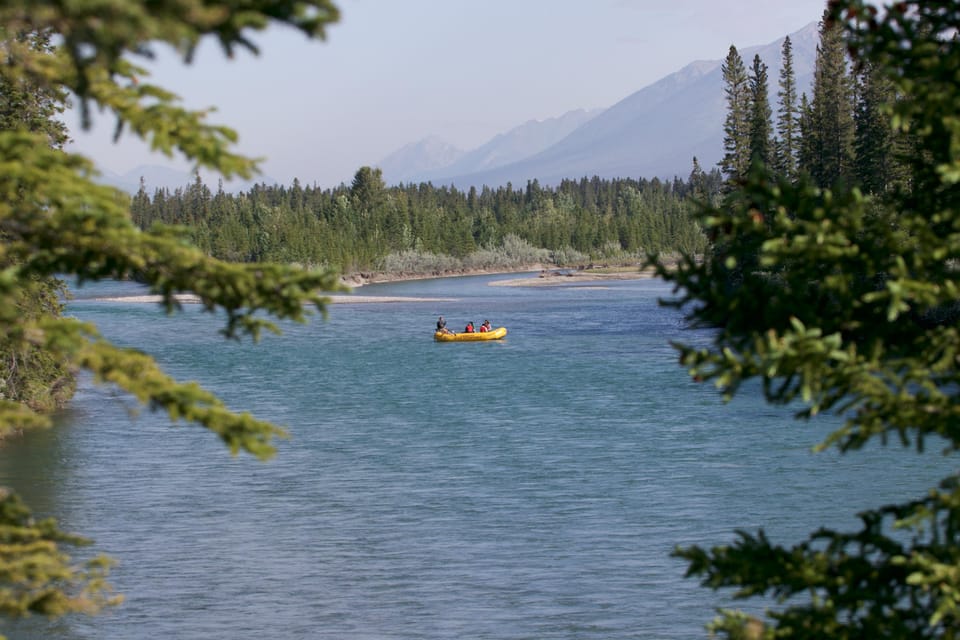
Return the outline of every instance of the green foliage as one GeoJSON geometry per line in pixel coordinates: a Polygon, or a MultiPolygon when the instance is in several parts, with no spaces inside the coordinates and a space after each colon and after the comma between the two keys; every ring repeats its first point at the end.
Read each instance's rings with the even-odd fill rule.
{"type": "Polygon", "coordinates": [[[0,589],[0,615],[7,617],[19,617],[35,613],[52,616],[73,612],[95,613],[104,606],[121,602],[121,597],[109,595],[109,587],[104,581],[111,562],[102,556],[86,561],[80,569],[68,554],[63,551],[64,546],[86,546],[90,541],[60,531],[52,519],[34,520],[25,505],[14,495],[5,490],[0,490],[0,589]]]}
{"type": "MultiPolygon", "coordinates": [[[[68,103],[67,92],[63,87],[38,84],[31,76],[5,75],[0,78],[0,130],[7,131],[19,129],[46,134],[48,146],[61,149],[68,139],[65,125],[56,119],[64,110],[68,103]]],[[[54,50],[50,43],[50,31],[22,31],[10,33],[10,37],[4,43],[7,54],[12,60],[38,53],[51,55],[54,50]]]]}
{"type": "Polygon", "coordinates": [[[407,250],[402,252],[392,253],[384,257],[382,270],[389,273],[404,274],[442,275],[448,273],[452,273],[464,268],[463,263],[459,260],[448,255],[427,253],[414,250],[407,250]]]}
{"type": "MultiPolygon", "coordinates": [[[[166,376],[146,353],[116,347],[98,335],[95,327],[59,315],[57,275],[73,276],[80,281],[135,276],[161,297],[169,312],[179,309],[177,294],[190,291],[200,297],[204,309],[225,315],[224,336],[237,339],[277,328],[266,316],[303,322],[313,309],[325,312],[324,291],[339,290],[335,271],[311,271],[269,264],[231,264],[214,259],[187,243],[181,230],[167,227],[143,231],[132,223],[128,196],[93,182],[93,166],[84,158],[62,151],[67,132],[56,119],[70,93],[79,101],[86,122],[95,108],[114,115],[118,134],[127,129],[163,153],[179,153],[227,176],[251,176],[257,162],[229,151],[237,135],[229,129],[206,123],[206,112],[185,110],[174,95],[145,81],[147,74],[131,61],[161,43],[175,47],[188,62],[196,45],[205,36],[217,38],[228,56],[238,46],[256,51],[250,35],[273,22],[289,24],[311,37],[323,37],[325,25],[337,18],[337,9],[327,0],[163,0],[147,3],[112,0],[4,2],[0,10],[0,307],[0,395],[0,432],[50,424],[31,398],[37,379],[70,391],[63,374],[76,367],[91,371],[97,380],[114,383],[150,407],[210,429],[235,453],[242,450],[263,459],[274,452],[272,440],[284,432],[276,425],[228,410],[218,399],[193,384],[180,383],[166,376]]],[[[62,549],[83,540],[59,532],[51,520],[34,521],[15,496],[5,493],[0,501],[0,612],[4,615],[91,613],[117,600],[104,580],[108,562],[98,558],[85,566],[72,562],[62,549]]],[[[189,194],[194,211],[214,206],[215,200],[199,183],[189,194]]],[[[142,215],[143,197],[133,203],[142,215]]]]}
{"type": "Polygon", "coordinates": [[[549,262],[549,251],[542,249],[538,249],[516,236],[508,235],[499,246],[483,248],[468,255],[461,259],[445,254],[434,254],[411,250],[390,254],[383,259],[382,270],[388,273],[412,275],[442,275],[473,270],[499,270],[520,269],[534,265],[549,262]]]}
{"type": "Polygon", "coordinates": [[[565,246],[553,251],[551,257],[551,262],[558,266],[575,266],[586,265],[589,261],[589,256],[578,251],[569,246],[565,246]]]}
{"type": "Polygon", "coordinates": [[[504,270],[516,267],[521,268],[525,266],[547,263],[550,261],[550,255],[548,250],[535,247],[516,235],[508,234],[499,246],[481,249],[467,256],[463,261],[467,268],[504,270]]]}
{"type": "MultiPolygon", "coordinates": [[[[759,380],[766,401],[779,404],[800,403],[799,419],[830,411],[842,418],[842,426],[822,444],[850,454],[875,439],[923,449],[932,438],[952,455],[960,445],[960,330],[958,326],[960,241],[960,93],[955,76],[960,64],[960,8],[953,2],[901,2],[882,15],[858,0],[832,2],[823,30],[843,29],[856,59],[893,86],[897,100],[888,106],[895,135],[910,134],[915,145],[907,157],[910,180],[894,191],[870,199],[856,189],[823,190],[808,180],[778,181],[759,166],[722,206],[705,208],[700,218],[715,247],[703,262],[686,255],[676,272],[659,264],[659,274],[677,284],[678,298],[670,303],[685,309],[691,323],[713,327],[714,339],[706,349],[677,344],[681,360],[695,379],[714,382],[729,398],[748,380],[759,380]]],[[[960,476],[953,474],[916,501],[874,508],[860,514],[861,528],[848,532],[820,529],[796,546],[778,546],[763,533],[740,532],[734,544],[677,549],[676,554],[688,562],[688,573],[712,588],[733,588],[736,598],[771,597],[776,604],[763,625],[739,612],[724,611],[711,629],[729,638],[957,638],[960,627],[960,476]]]]}
{"type": "MultiPolygon", "coordinates": [[[[34,412],[47,413],[62,406],[71,397],[75,387],[75,381],[72,368],[67,360],[28,342],[14,340],[12,335],[0,336],[0,403],[7,402],[18,407],[26,407],[34,412]]],[[[52,278],[37,279],[16,296],[16,313],[23,318],[37,321],[44,317],[58,317],[62,308],[61,298],[66,294],[62,282],[52,278]]],[[[9,434],[14,425],[0,424],[0,439],[9,434]]]]}

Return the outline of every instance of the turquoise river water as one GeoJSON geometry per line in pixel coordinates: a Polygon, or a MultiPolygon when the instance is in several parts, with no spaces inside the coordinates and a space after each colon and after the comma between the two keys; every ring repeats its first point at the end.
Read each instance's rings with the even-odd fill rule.
{"type": "MultiPolygon", "coordinates": [[[[810,451],[837,421],[793,422],[788,411],[746,396],[724,405],[713,388],[689,381],[668,341],[705,342],[709,334],[685,329],[680,314],[656,304],[671,288],[657,279],[556,287],[488,287],[490,281],[529,275],[439,279],[363,287],[357,294],[429,298],[433,301],[332,305],[329,320],[284,327],[284,336],[266,335],[258,345],[222,341],[217,318],[191,307],[169,318],[153,304],[97,301],[100,296],[139,293],[132,283],[101,283],[78,290],[68,312],[97,324],[109,339],[148,350],[172,375],[201,382],[233,407],[287,426],[290,435],[271,462],[231,456],[213,435],[193,425],[171,425],[164,416],[144,411],[132,417],[130,400],[116,390],[84,381],[75,400],[52,430],[30,434],[0,449],[0,483],[16,488],[40,516],[56,515],[63,528],[95,539],[93,550],[116,558],[111,581],[127,600],[97,617],[72,616],[53,622],[37,619],[0,626],[12,638],[86,639],[193,638],[445,639],[704,638],[704,626],[728,600],[683,577],[685,564],[669,555],[675,545],[730,543],[735,528],[764,528],[776,542],[797,542],[820,525],[853,528],[856,510],[918,496],[949,470],[939,452],[917,453],[876,447],[844,456],[810,451]],[[487,318],[510,331],[501,343],[437,344],[431,338],[438,313],[455,328],[487,318]]],[[[753,612],[764,603],[742,603],[753,612]]]]}

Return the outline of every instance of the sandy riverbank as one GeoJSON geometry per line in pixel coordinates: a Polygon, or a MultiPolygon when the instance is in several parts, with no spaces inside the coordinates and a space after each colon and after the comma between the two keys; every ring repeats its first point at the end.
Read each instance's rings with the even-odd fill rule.
{"type": "MultiPolygon", "coordinates": [[[[430,298],[387,296],[358,296],[347,294],[332,294],[327,297],[330,304],[344,304],[416,302],[454,302],[454,298],[430,298]]],[[[158,295],[138,295],[134,296],[101,297],[93,299],[98,302],[157,303],[162,302],[162,297],[158,295]]],[[[177,294],[173,297],[182,304],[200,304],[201,300],[198,296],[191,294],[177,294]]]]}
{"type": "Polygon", "coordinates": [[[542,286],[567,286],[590,282],[617,281],[642,279],[655,277],[652,270],[637,270],[630,271],[605,271],[583,270],[558,270],[542,271],[536,278],[509,279],[490,282],[490,286],[533,287],[542,286]]]}
{"type": "MultiPolygon", "coordinates": [[[[527,270],[512,270],[507,272],[492,270],[476,270],[452,273],[418,274],[354,274],[343,279],[343,283],[353,289],[359,289],[366,284],[398,282],[411,280],[474,275],[483,275],[529,273],[537,276],[490,281],[489,286],[533,287],[542,286],[567,286],[591,282],[640,279],[654,277],[653,270],[636,267],[613,267],[573,269],[546,268],[538,265],[527,270]]],[[[457,298],[442,298],[383,296],[370,296],[334,293],[327,296],[331,304],[395,303],[406,302],[454,302],[457,298]]],[[[96,301],[109,302],[160,303],[163,297],[157,295],[135,295],[133,296],[101,297],[96,301]]],[[[183,304],[200,304],[200,298],[192,294],[177,294],[174,299],[183,304]]]]}

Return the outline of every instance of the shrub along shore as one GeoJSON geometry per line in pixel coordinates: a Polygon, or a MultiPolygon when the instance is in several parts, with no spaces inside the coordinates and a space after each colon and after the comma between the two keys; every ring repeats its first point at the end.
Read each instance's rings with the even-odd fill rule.
{"type": "Polygon", "coordinates": [[[530,273],[539,273],[538,278],[529,278],[490,282],[494,286],[502,286],[507,283],[525,284],[531,286],[550,285],[597,280],[615,280],[649,278],[655,275],[654,270],[639,263],[610,265],[606,264],[599,265],[591,264],[567,267],[537,263],[508,268],[466,268],[455,270],[427,272],[382,272],[356,273],[344,276],[341,280],[347,287],[356,288],[369,284],[394,282],[445,277],[458,277],[478,275],[530,273]]]}

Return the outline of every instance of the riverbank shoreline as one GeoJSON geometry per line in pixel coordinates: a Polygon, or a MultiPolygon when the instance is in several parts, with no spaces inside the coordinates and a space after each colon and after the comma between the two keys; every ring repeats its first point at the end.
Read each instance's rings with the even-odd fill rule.
{"type": "MultiPolygon", "coordinates": [[[[328,304],[337,304],[352,303],[356,304],[371,303],[429,302],[455,302],[455,298],[433,298],[386,296],[356,296],[349,294],[330,294],[326,296],[328,304]]],[[[159,303],[163,301],[163,296],[156,294],[146,294],[148,295],[114,296],[92,298],[96,302],[150,303],[159,303]]],[[[176,294],[172,297],[181,304],[202,304],[201,298],[194,294],[176,294]]]]}
{"type": "MultiPolygon", "coordinates": [[[[385,273],[358,273],[342,277],[340,282],[354,291],[361,289],[366,285],[429,279],[501,274],[505,276],[520,274],[537,274],[536,277],[512,278],[490,281],[489,286],[515,287],[568,286],[596,282],[653,278],[655,274],[652,268],[641,269],[639,265],[592,265],[576,268],[548,267],[540,264],[506,270],[481,269],[425,274],[385,273]]],[[[456,302],[455,298],[356,295],[352,293],[332,293],[326,294],[329,304],[409,303],[416,302],[456,302]]],[[[98,297],[95,302],[160,303],[164,299],[158,294],[98,297]]],[[[181,304],[201,304],[202,300],[196,294],[175,294],[174,299],[181,304]]]]}
{"type": "Polygon", "coordinates": [[[616,281],[646,279],[656,277],[653,269],[630,271],[594,271],[554,269],[542,271],[536,278],[527,278],[500,280],[490,282],[489,286],[506,287],[561,287],[593,282],[616,281]]]}

